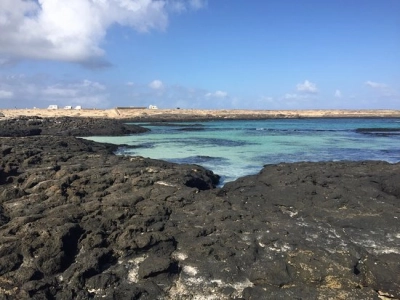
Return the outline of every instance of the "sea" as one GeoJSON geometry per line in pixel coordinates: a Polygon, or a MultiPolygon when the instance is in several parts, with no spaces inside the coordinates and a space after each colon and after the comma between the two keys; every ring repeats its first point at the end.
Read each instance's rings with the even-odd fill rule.
{"type": "Polygon", "coordinates": [[[246,175],[257,174],[265,164],[275,164],[283,162],[317,161],[341,161],[382,160],[391,163],[400,162],[400,119],[390,118],[314,118],[312,119],[279,119],[257,120],[226,120],[194,122],[176,122],[132,123],[151,129],[146,133],[124,136],[89,137],[90,140],[121,145],[116,154],[121,155],[140,156],[180,163],[197,164],[209,169],[221,176],[220,185],[246,175]]]}

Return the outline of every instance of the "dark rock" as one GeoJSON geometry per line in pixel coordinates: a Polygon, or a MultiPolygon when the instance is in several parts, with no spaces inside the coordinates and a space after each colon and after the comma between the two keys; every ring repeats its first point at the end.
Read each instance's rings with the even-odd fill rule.
{"type": "Polygon", "coordinates": [[[149,257],[144,260],[145,261],[140,264],[139,271],[139,277],[142,278],[146,278],[158,275],[158,274],[167,272],[171,265],[171,260],[166,257],[160,257],[154,256],[156,257],[149,257]]]}
{"type": "Polygon", "coordinates": [[[204,128],[202,127],[186,127],[178,129],[178,131],[204,131],[204,128]]]}
{"type": "MultiPolygon", "coordinates": [[[[215,297],[221,299],[359,299],[400,298],[399,262],[400,258],[400,193],[398,188],[400,165],[381,162],[335,162],[268,165],[257,175],[242,178],[215,189],[219,177],[197,165],[180,165],[139,157],[113,156],[115,146],[87,141],[68,136],[38,136],[1,138],[0,167],[0,293],[4,299],[200,299],[215,297]]],[[[40,127],[40,118],[29,123],[40,127]]]]}
{"type": "Polygon", "coordinates": [[[16,253],[10,253],[10,254],[0,257],[0,276],[16,269],[22,264],[22,256],[16,253]]]}
{"type": "Polygon", "coordinates": [[[371,135],[382,136],[396,135],[400,135],[400,128],[392,128],[388,127],[390,128],[357,128],[355,131],[358,133],[371,135]]]}
{"type": "Polygon", "coordinates": [[[41,135],[66,136],[102,136],[125,135],[146,132],[148,129],[135,125],[125,123],[126,121],[111,119],[83,118],[62,117],[58,118],[22,117],[16,119],[7,119],[1,121],[0,132],[0,136],[7,137],[17,137],[41,135]]]}

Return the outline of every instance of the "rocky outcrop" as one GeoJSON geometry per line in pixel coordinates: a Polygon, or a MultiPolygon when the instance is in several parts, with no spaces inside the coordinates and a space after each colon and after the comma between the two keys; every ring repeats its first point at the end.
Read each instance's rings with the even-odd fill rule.
{"type": "Polygon", "coordinates": [[[122,120],[91,118],[77,118],[67,117],[51,118],[29,117],[18,117],[20,118],[2,120],[0,124],[0,136],[7,137],[18,137],[42,135],[65,136],[105,136],[124,135],[145,132],[149,130],[139,126],[125,124],[122,120]]]}
{"type": "Polygon", "coordinates": [[[293,299],[297,297],[304,299],[376,299],[385,297],[400,298],[399,260],[400,256],[400,202],[398,184],[400,177],[400,166],[381,162],[338,162],[334,163],[302,163],[265,166],[260,174],[246,177],[225,185],[222,189],[214,191],[215,197],[208,207],[199,202],[191,203],[200,211],[206,211],[188,220],[188,213],[197,209],[186,207],[171,216],[172,220],[179,220],[188,227],[183,231],[184,239],[197,241],[181,247],[179,251],[188,257],[183,261],[183,271],[180,280],[190,293],[195,293],[197,286],[189,283],[201,278],[203,293],[211,293],[225,286],[233,295],[247,299],[293,299]],[[203,225],[200,234],[188,229],[203,225]],[[191,268],[192,272],[184,272],[186,266],[191,268]]]}
{"type": "Polygon", "coordinates": [[[103,145],[70,137],[40,137],[2,138],[0,176],[0,292],[7,299],[41,299],[55,297],[59,299],[86,299],[105,295],[116,299],[133,298],[146,295],[151,298],[164,294],[165,284],[172,285],[181,270],[172,255],[178,245],[174,235],[177,225],[169,221],[172,211],[190,203],[200,191],[213,188],[218,182],[219,177],[199,166],[187,165],[175,165],[170,163],[138,157],[133,158],[110,155],[107,147],[99,149],[103,145]]]}
{"type": "Polygon", "coordinates": [[[181,165],[138,157],[114,156],[115,146],[91,142],[68,136],[33,136],[16,138],[0,138],[0,299],[377,299],[400,299],[400,188],[400,165],[381,162],[334,162],[267,165],[258,175],[244,177],[215,189],[219,177],[197,165],[181,165]]]}

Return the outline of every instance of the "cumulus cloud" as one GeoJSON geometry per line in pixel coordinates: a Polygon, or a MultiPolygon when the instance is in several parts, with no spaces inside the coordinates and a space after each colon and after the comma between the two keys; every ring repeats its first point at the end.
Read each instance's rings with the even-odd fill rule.
{"type": "Polygon", "coordinates": [[[305,93],[309,93],[314,94],[318,92],[318,90],[315,83],[313,83],[307,80],[305,80],[304,83],[300,83],[296,85],[297,91],[305,93]]]}
{"type": "Polygon", "coordinates": [[[24,58],[65,61],[80,63],[89,67],[106,66],[106,62],[94,59],[100,57],[104,54],[104,50],[100,48],[100,44],[106,35],[107,29],[114,24],[130,27],[139,32],[147,32],[151,30],[165,30],[168,24],[168,17],[174,7],[181,7],[181,10],[200,9],[206,5],[206,0],[67,0],[1,0],[0,5],[0,60],[4,65],[7,61],[24,58]]]}
{"type": "Polygon", "coordinates": [[[210,92],[205,94],[206,97],[223,98],[227,97],[228,95],[228,93],[227,92],[218,90],[219,91],[216,91],[212,93],[210,92]]]}
{"type": "Polygon", "coordinates": [[[342,94],[340,90],[336,90],[334,96],[337,98],[341,98],[342,96],[342,94]]]}
{"type": "Polygon", "coordinates": [[[164,87],[164,85],[162,81],[159,80],[156,80],[152,81],[150,84],[149,82],[149,86],[151,89],[158,90],[163,89],[164,87]]]}

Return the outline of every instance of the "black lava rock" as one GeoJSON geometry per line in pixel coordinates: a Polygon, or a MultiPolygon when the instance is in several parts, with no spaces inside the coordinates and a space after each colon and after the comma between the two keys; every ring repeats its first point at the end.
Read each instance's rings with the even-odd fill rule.
{"type": "MultiPolygon", "coordinates": [[[[115,146],[75,138],[67,134],[82,121],[64,126],[47,129],[36,120],[30,122],[42,130],[40,136],[0,137],[0,299],[204,299],[213,297],[220,299],[386,299],[400,299],[400,202],[399,183],[400,165],[381,162],[329,162],[268,165],[258,174],[241,178],[220,188],[215,188],[220,177],[197,165],[181,165],[139,157],[114,156],[115,146]]],[[[28,129],[20,125],[20,131],[28,129]]]]}

